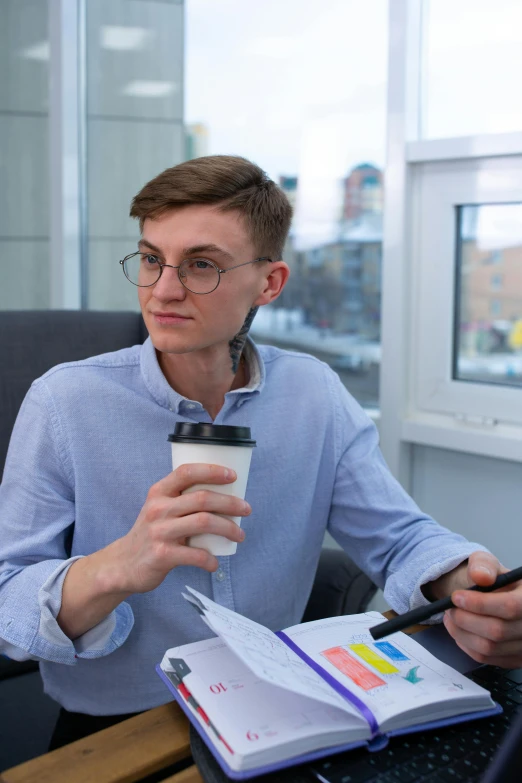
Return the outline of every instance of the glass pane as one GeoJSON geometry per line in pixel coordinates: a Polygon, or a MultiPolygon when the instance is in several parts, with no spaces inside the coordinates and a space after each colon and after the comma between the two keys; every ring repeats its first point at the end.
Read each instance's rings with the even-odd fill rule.
{"type": "Polygon", "coordinates": [[[183,99],[183,4],[178,2],[154,2],[146,0],[90,0],[86,3],[87,101],[88,269],[87,299],[89,309],[136,309],[137,303],[136,292],[124,278],[118,260],[135,249],[139,231],[138,223],[128,217],[131,200],[146,182],[166,168],[184,160],[183,99]]]}
{"type": "Polygon", "coordinates": [[[141,0],[90,0],[87,4],[87,34],[86,38],[88,69],[87,91],[89,114],[140,119],[147,118],[181,120],[183,111],[182,92],[182,41],[180,37],[183,24],[183,6],[179,4],[141,0]]]}
{"type": "Polygon", "coordinates": [[[48,309],[50,305],[50,263],[49,240],[25,239],[6,239],[0,236],[0,257],[2,261],[2,276],[0,288],[0,310],[15,310],[48,309]]]}
{"type": "Polygon", "coordinates": [[[437,138],[518,131],[522,130],[522,93],[519,88],[522,78],[522,49],[520,45],[522,25],[522,3],[517,0],[423,0],[426,19],[423,47],[424,69],[421,132],[422,138],[437,138]]]}
{"type": "Polygon", "coordinates": [[[455,347],[453,377],[458,380],[522,386],[522,203],[506,204],[466,205],[457,208],[458,251],[455,347]]]}
{"type": "Polygon", "coordinates": [[[90,282],[91,287],[89,293],[90,301],[96,303],[96,309],[107,310],[134,310],[139,311],[138,288],[128,283],[125,279],[118,261],[128,253],[135,251],[135,243],[126,242],[121,240],[90,240],[89,247],[90,282]]]}
{"type": "Polygon", "coordinates": [[[15,309],[48,308],[50,303],[49,258],[49,190],[48,135],[48,62],[49,58],[48,5],[47,0],[1,0],[0,9],[0,245],[3,275],[0,291],[0,309],[15,309]]]}
{"type": "Polygon", "coordinates": [[[273,307],[261,307],[251,328],[256,341],[308,352],[332,364],[355,397],[367,407],[378,407],[379,392],[382,216],[387,56],[387,0],[322,0],[267,0],[257,4],[236,0],[186,0],[186,72],[185,89],[187,158],[207,154],[240,154],[258,163],[284,189],[295,206],[294,220],[284,256],[291,269],[291,280],[273,307]],[[355,35],[354,30],[370,30],[372,35],[355,35]]]}

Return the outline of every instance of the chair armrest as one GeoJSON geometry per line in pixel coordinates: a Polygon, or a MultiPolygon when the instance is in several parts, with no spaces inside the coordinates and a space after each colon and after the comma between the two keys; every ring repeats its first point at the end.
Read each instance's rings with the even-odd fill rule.
{"type": "Polygon", "coordinates": [[[0,655],[0,681],[23,674],[38,671],[39,667],[39,662],[34,660],[20,661],[16,661],[2,655],[0,655]]]}
{"type": "Polygon", "coordinates": [[[323,618],[363,612],[378,588],[361,569],[340,549],[324,548],[321,553],[312,591],[301,622],[306,622],[323,618]]]}

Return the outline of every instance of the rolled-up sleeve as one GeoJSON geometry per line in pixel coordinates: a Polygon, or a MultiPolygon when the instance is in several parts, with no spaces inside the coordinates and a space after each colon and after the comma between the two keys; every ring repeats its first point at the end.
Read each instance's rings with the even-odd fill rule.
{"type": "Polygon", "coordinates": [[[94,658],[109,654],[123,644],[132,629],[134,620],[131,608],[125,601],[99,624],[73,641],[64,634],[57,621],[61,605],[63,583],[69,568],[78,557],[68,557],[66,549],[67,535],[75,521],[74,471],[69,459],[66,439],[44,381],[34,382],[24,401],[13,430],[0,489],[0,652],[20,660],[32,658],[73,665],[78,658],[94,658]]]}
{"type": "MultiPolygon", "coordinates": [[[[383,458],[379,448],[377,431],[374,424],[344,389],[337,389],[338,401],[337,437],[339,452],[333,497],[328,529],[332,536],[377,585],[384,589],[385,598],[393,609],[400,613],[429,603],[421,591],[422,586],[454,568],[469,557],[472,552],[486,548],[450,531],[422,512],[392,475],[383,458]]],[[[441,617],[437,616],[431,622],[435,622],[441,617]]]]}

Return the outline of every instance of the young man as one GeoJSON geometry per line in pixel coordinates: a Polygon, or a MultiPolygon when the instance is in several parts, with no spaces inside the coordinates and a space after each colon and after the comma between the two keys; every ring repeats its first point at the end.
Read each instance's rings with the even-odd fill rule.
{"type": "MultiPolygon", "coordinates": [[[[254,344],[247,335],[257,308],[275,301],[285,284],[290,270],[280,259],[292,212],[286,197],[257,166],[241,158],[211,155],[168,169],[146,185],[133,201],[131,215],[139,219],[142,233],[137,252],[123,260],[122,285],[135,284],[150,337],[144,345],[54,368],[33,384],[23,404],[14,431],[0,491],[0,650],[14,658],[38,657],[47,692],[63,706],[62,723],[84,716],[125,715],[161,704],[169,698],[153,668],[167,648],[208,635],[180,594],[186,584],[275,630],[299,622],[311,588],[326,528],[377,584],[385,588],[386,599],[399,613],[473,583],[490,584],[502,568],[492,554],[443,528],[421,512],[393,478],[380,455],[375,428],[329,367],[309,356],[254,344]],[[168,435],[178,420],[249,426],[258,445],[253,454],[246,502],[218,491],[235,476],[217,465],[189,465],[171,471],[168,435]],[[186,544],[189,535],[213,532],[242,543],[233,557],[219,559],[186,544]],[[180,493],[196,483],[216,484],[216,492],[180,493]],[[74,522],[71,553],[66,551],[67,534],[74,522]],[[241,530],[228,518],[243,516],[241,530]]],[[[459,645],[478,660],[509,666],[522,666],[522,587],[514,586],[497,595],[455,593],[463,608],[446,613],[445,624],[459,645]]]]}

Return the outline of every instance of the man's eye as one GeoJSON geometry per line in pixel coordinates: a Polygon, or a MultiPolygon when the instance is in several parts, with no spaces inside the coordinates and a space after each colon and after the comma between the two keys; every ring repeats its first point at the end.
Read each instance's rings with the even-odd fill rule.
{"type": "Polygon", "coordinates": [[[144,254],[141,258],[142,261],[145,265],[156,266],[159,262],[157,257],[149,254],[144,254]]]}
{"type": "Polygon", "coordinates": [[[189,262],[191,269],[205,270],[211,268],[212,268],[212,264],[208,261],[204,259],[194,259],[189,262]]]}

